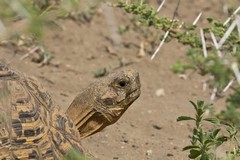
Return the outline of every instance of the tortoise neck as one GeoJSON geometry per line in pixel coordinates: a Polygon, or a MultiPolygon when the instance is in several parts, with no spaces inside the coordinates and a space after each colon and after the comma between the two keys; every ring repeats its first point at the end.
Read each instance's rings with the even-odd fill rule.
{"type": "Polygon", "coordinates": [[[95,133],[100,131],[108,125],[109,125],[109,123],[104,116],[102,116],[100,112],[97,112],[94,108],[96,104],[92,98],[92,97],[88,95],[88,96],[83,95],[83,94],[87,94],[83,92],[75,98],[67,110],[66,113],[72,120],[74,124],[78,130],[80,134],[80,138],[82,139],[91,135],[95,133]]]}

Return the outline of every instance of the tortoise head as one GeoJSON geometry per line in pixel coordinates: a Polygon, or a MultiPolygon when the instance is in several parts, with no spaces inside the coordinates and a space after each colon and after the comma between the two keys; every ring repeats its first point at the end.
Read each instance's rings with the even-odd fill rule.
{"type": "Polygon", "coordinates": [[[81,138],[83,138],[93,134],[101,130],[107,126],[112,124],[116,122],[133,102],[140,96],[140,82],[139,75],[136,71],[132,70],[125,70],[113,73],[99,80],[92,84],[76,97],[68,109],[67,113],[70,117],[80,133],[81,138]]]}

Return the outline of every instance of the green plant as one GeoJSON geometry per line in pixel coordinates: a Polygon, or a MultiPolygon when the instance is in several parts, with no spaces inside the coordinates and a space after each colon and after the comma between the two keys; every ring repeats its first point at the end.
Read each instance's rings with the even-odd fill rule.
{"type": "Polygon", "coordinates": [[[1,20],[8,28],[12,26],[17,21],[22,20],[24,19],[28,21],[28,23],[26,23],[26,31],[29,35],[30,34],[36,38],[41,38],[41,37],[43,33],[43,29],[55,22],[56,19],[59,18],[67,17],[74,9],[75,11],[78,1],[79,0],[70,0],[72,1],[66,0],[37,0],[31,1],[27,0],[13,1],[9,1],[5,0],[0,2],[0,14],[1,20]]]}
{"type": "Polygon", "coordinates": [[[86,156],[79,152],[73,149],[69,151],[61,160],[90,160],[92,159],[88,156],[86,156]]]}
{"type": "Polygon", "coordinates": [[[127,32],[129,28],[127,27],[129,26],[121,25],[118,27],[118,33],[121,35],[127,32]]]}
{"type": "Polygon", "coordinates": [[[190,120],[195,122],[195,126],[193,129],[191,144],[183,148],[184,151],[189,150],[190,154],[187,156],[191,159],[202,160],[213,160],[217,159],[216,150],[217,148],[225,142],[228,141],[230,144],[227,154],[223,159],[231,160],[236,158],[237,156],[239,159],[239,142],[237,138],[237,134],[238,132],[232,125],[225,123],[221,123],[219,119],[215,117],[211,118],[205,118],[204,113],[213,105],[206,104],[202,101],[197,101],[197,103],[190,101],[195,111],[195,117],[185,116],[181,116],[177,118],[177,121],[186,121],[190,120]],[[212,129],[208,130],[204,129],[205,124],[204,123],[205,121],[209,122],[213,124],[212,129]],[[220,136],[220,132],[222,127],[226,127],[225,128],[228,133],[229,134],[227,136],[222,134],[220,136]]]}
{"type": "Polygon", "coordinates": [[[168,41],[169,41],[174,38],[178,39],[178,40],[184,44],[194,45],[197,46],[201,46],[200,40],[197,35],[193,32],[196,27],[195,25],[184,24],[180,24],[178,20],[173,20],[169,18],[165,17],[160,17],[157,15],[158,13],[156,9],[150,6],[143,1],[144,0],[130,1],[118,0],[116,4],[112,6],[122,8],[128,13],[131,13],[137,16],[138,18],[139,23],[145,26],[150,27],[154,27],[155,29],[159,29],[165,31],[165,32],[169,31],[168,41]],[[188,34],[185,33],[187,32],[188,34]]]}
{"type": "Polygon", "coordinates": [[[89,1],[85,0],[84,3],[86,3],[87,7],[83,5],[84,6],[79,5],[78,9],[73,12],[71,12],[71,13],[68,17],[72,19],[76,22],[81,25],[82,24],[87,22],[87,23],[91,21],[93,18],[98,12],[97,9],[98,11],[99,5],[103,2],[102,0],[94,1],[89,1]]]}
{"type": "Polygon", "coordinates": [[[69,17],[77,10],[78,6],[79,0],[35,0],[31,1],[27,0],[11,1],[3,0],[5,1],[0,1],[0,22],[2,22],[2,26],[1,31],[8,31],[6,37],[4,37],[4,43],[10,42],[16,46],[20,51],[27,52],[21,59],[31,56],[32,61],[39,63],[42,65],[49,64],[53,57],[51,54],[47,53],[46,49],[42,40],[43,35],[45,29],[53,26],[54,25],[59,27],[59,25],[56,21],[60,18],[64,18],[69,17]],[[21,25],[21,29],[15,28],[15,24],[18,24],[18,20],[19,22],[25,25],[21,25]]]}
{"type": "MultiPolygon", "coordinates": [[[[206,27],[201,30],[202,35],[200,38],[197,33],[196,25],[188,24],[180,22],[178,20],[165,17],[158,17],[156,9],[141,0],[135,1],[131,1],[118,0],[115,7],[123,8],[127,13],[131,13],[137,16],[139,23],[150,28],[151,27],[165,32],[164,36],[168,35],[164,42],[169,42],[173,39],[176,39],[180,43],[184,45],[188,45],[189,49],[186,55],[187,61],[178,60],[170,69],[175,73],[179,73],[183,74],[187,69],[192,69],[202,75],[211,75],[208,77],[214,77],[207,81],[209,84],[210,88],[216,90],[216,95],[222,95],[229,87],[230,82],[235,80],[239,75],[237,66],[240,66],[240,51],[239,40],[240,42],[239,31],[237,25],[238,18],[235,19],[234,16],[225,23],[219,21],[212,18],[207,19],[211,27],[206,27]],[[235,66],[235,71],[233,71],[233,66],[235,66]]],[[[240,113],[237,105],[229,105],[233,99],[228,97],[226,103],[226,111],[221,112],[219,117],[230,122],[234,122],[236,126],[240,126],[240,120],[237,118],[240,113]],[[236,116],[228,116],[232,113],[236,116]]],[[[231,83],[231,87],[233,90],[234,94],[238,94],[235,88],[237,84],[231,83]]],[[[240,96],[236,98],[240,102],[240,96]]]]}
{"type": "Polygon", "coordinates": [[[240,106],[239,102],[240,96],[240,88],[238,87],[233,94],[232,94],[227,98],[226,103],[226,110],[222,110],[221,112],[217,114],[218,118],[219,118],[228,122],[230,122],[234,124],[239,130],[240,128],[240,111],[239,113],[240,106]]]}

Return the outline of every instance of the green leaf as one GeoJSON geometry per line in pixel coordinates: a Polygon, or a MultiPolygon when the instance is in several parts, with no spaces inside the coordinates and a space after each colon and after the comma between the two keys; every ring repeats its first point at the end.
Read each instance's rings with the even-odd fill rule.
{"type": "Polygon", "coordinates": [[[181,116],[177,118],[177,121],[192,120],[196,120],[194,118],[187,116],[181,116]]]}
{"type": "Polygon", "coordinates": [[[213,18],[207,18],[207,19],[209,23],[213,22],[213,18]]]}
{"type": "Polygon", "coordinates": [[[197,112],[197,110],[198,108],[196,104],[192,101],[190,101],[190,102],[194,107],[197,112]]]}
{"type": "Polygon", "coordinates": [[[212,133],[213,137],[215,138],[221,129],[219,128],[215,129],[212,133]]]}
{"type": "Polygon", "coordinates": [[[219,136],[217,139],[218,143],[220,143],[220,144],[226,141],[227,141],[228,138],[225,136],[219,136]]]}
{"type": "Polygon", "coordinates": [[[200,100],[198,100],[197,103],[198,107],[203,107],[204,103],[204,101],[200,100]]]}
{"type": "Polygon", "coordinates": [[[238,131],[235,127],[231,126],[227,126],[229,127],[226,127],[226,129],[230,135],[230,137],[235,136],[237,136],[235,135],[239,132],[238,131]]]}
{"type": "Polygon", "coordinates": [[[224,121],[220,121],[221,126],[222,125],[224,125],[228,128],[234,129],[233,128],[235,127],[229,123],[224,121]]]}
{"type": "Polygon", "coordinates": [[[188,145],[190,146],[187,146],[182,149],[183,151],[191,149],[199,149],[199,146],[192,145],[188,145]]]}
{"type": "Polygon", "coordinates": [[[204,144],[208,145],[206,144],[212,145],[208,143],[213,143],[215,141],[211,139],[207,139],[204,143],[204,144]]]}
{"type": "Polygon", "coordinates": [[[197,110],[197,114],[199,117],[203,117],[202,116],[204,112],[202,108],[198,108],[197,110]]]}
{"type": "Polygon", "coordinates": [[[189,151],[191,152],[190,153],[188,157],[191,159],[195,159],[196,158],[200,155],[201,155],[201,151],[193,149],[189,151]]]}
{"type": "Polygon", "coordinates": [[[203,110],[211,109],[213,106],[212,104],[207,104],[203,106],[203,110]]]}
{"type": "Polygon", "coordinates": [[[200,140],[201,137],[200,136],[195,134],[195,135],[192,136],[196,143],[196,141],[199,141],[200,143],[201,138],[200,140]]]}
{"type": "Polygon", "coordinates": [[[202,154],[200,160],[213,160],[213,156],[212,158],[211,154],[202,154]]]}
{"type": "Polygon", "coordinates": [[[71,149],[70,151],[65,154],[67,155],[63,155],[65,156],[60,159],[62,160],[91,160],[92,158],[87,156],[80,152],[74,149],[71,149]]]}
{"type": "Polygon", "coordinates": [[[178,73],[182,74],[188,69],[194,69],[194,65],[188,64],[185,63],[181,61],[177,61],[175,64],[170,67],[171,71],[175,72],[173,73],[178,73]]]}
{"type": "Polygon", "coordinates": [[[215,118],[206,118],[202,120],[204,120],[210,122],[214,124],[220,124],[220,123],[219,119],[215,118]]]}

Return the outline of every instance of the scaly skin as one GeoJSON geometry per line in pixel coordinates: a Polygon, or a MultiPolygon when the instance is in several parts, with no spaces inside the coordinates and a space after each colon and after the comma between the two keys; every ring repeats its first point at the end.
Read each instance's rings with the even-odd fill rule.
{"type": "Polygon", "coordinates": [[[139,75],[136,71],[130,70],[126,70],[124,71],[116,72],[92,84],[76,97],[68,109],[67,112],[77,128],[80,134],[81,138],[84,138],[97,132],[101,130],[107,126],[112,124],[116,122],[133,102],[140,96],[140,84],[139,75]]]}

